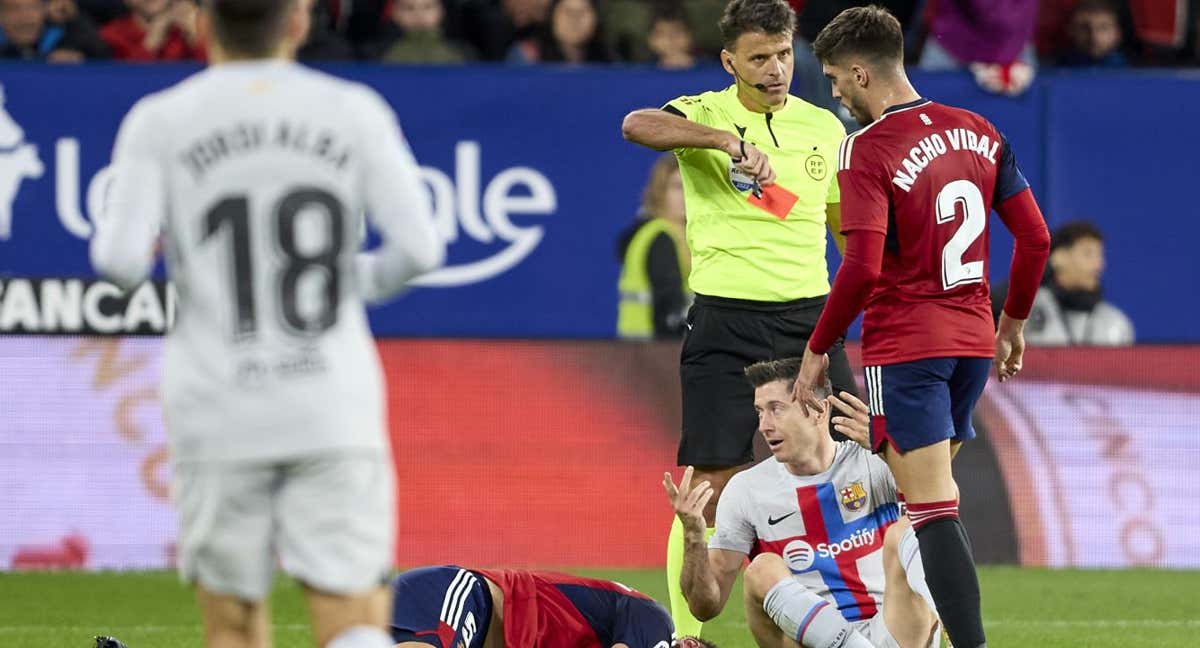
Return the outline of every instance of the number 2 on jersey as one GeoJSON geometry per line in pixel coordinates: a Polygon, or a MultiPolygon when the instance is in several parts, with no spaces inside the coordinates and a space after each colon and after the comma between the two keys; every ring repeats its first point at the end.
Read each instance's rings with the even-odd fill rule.
{"type": "Polygon", "coordinates": [[[946,290],[965,284],[982,282],[984,264],[983,260],[964,262],[963,256],[984,230],[988,212],[979,188],[970,180],[955,180],[945,185],[937,196],[937,221],[939,225],[953,222],[961,206],[964,217],[963,222],[942,249],[942,286],[946,290]]]}
{"type": "MultiPolygon", "coordinates": [[[[282,322],[291,330],[310,335],[327,330],[336,323],[340,292],[340,279],[338,260],[344,244],[343,210],[336,197],[325,191],[311,188],[292,190],[279,201],[272,219],[274,245],[284,259],[276,285],[282,322]],[[326,234],[324,247],[314,252],[302,250],[297,238],[297,222],[301,214],[310,207],[323,216],[326,234]],[[315,313],[301,313],[298,296],[301,277],[312,269],[324,274],[322,299],[315,313]]],[[[227,226],[230,230],[231,262],[230,279],[234,300],[234,341],[253,338],[258,329],[250,239],[250,200],[244,195],[222,198],[205,216],[202,240],[210,239],[227,226]]]]}

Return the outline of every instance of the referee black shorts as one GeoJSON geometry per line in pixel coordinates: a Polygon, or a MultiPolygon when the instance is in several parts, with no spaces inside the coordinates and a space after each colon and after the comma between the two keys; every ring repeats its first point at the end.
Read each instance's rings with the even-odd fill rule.
{"type": "MultiPolygon", "coordinates": [[[[760,361],[802,356],[826,301],[826,296],[783,302],[762,302],[697,295],[687,317],[688,329],[682,346],[680,371],[682,388],[683,426],[677,464],[710,467],[733,467],[753,460],[753,439],[757,429],[757,416],[753,408],[753,390],[743,373],[746,366],[760,361]]],[[[846,391],[857,395],[856,386],[841,339],[829,351],[829,375],[835,392],[846,391]]]]}

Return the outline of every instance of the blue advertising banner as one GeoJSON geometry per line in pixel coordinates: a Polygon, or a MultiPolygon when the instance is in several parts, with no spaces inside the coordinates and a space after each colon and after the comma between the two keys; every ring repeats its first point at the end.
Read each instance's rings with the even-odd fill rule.
{"type": "MultiPolygon", "coordinates": [[[[659,105],[676,96],[725,86],[729,77],[719,68],[667,73],[643,68],[419,68],[343,66],[330,71],[376,87],[396,109],[434,203],[439,231],[450,247],[448,266],[428,276],[400,300],[371,311],[372,328],[380,336],[610,338],[615,331],[618,234],[633,219],[655,153],[622,140],[620,120],[631,109],[659,105]]],[[[70,332],[112,329],[141,331],[172,309],[172,295],[161,284],[119,301],[96,278],[87,261],[87,241],[104,194],[111,148],[120,119],[139,97],[179,81],[197,68],[184,66],[92,65],[75,67],[0,65],[0,331],[70,332]],[[104,329],[92,326],[91,315],[106,319],[104,329]],[[63,322],[82,321],[81,328],[65,328],[63,322]]],[[[1123,183],[1089,174],[1070,187],[1058,179],[1080,177],[1079,167],[1097,167],[1097,152],[1070,144],[1084,131],[1126,124],[1125,115],[1106,104],[1079,103],[1066,113],[1056,107],[1084,93],[1116,100],[1137,77],[1048,78],[1018,100],[986,95],[962,74],[919,76],[916,84],[932,99],[970,108],[993,120],[1008,136],[1052,223],[1078,214],[1070,205],[1087,204],[1087,213],[1117,240],[1136,229],[1144,239],[1145,227],[1125,218],[1129,203],[1154,192],[1159,167],[1186,169],[1188,145],[1132,156],[1155,166],[1122,164],[1123,183]],[[1090,194],[1096,182],[1105,182],[1105,193],[1090,194]],[[1094,195],[1094,206],[1079,195],[1094,195]]],[[[1153,305],[1170,290],[1165,284],[1139,285],[1137,299],[1124,293],[1140,274],[1135,262],[1154,248],[1141,247],[1119,266],[1112,255],[1114,302],[1130,306],[1142,340],[1200,340],[1194,316],[1162,318],[1153,305]],[[1144,322],[1137,309],[1145,307],[1157,320],[1144,322]]],[[[1155,89],[1158,105],[1185,107],[1200,99],[1200,83],[1181,82],[1155,89]]],[[[1171,228],[1200,228],[1182,212],[1190,202],[1177,202],[1171,193],[1159,193],[1153,218],[1172,221],[1171,228]]],[[[1005,277],[1012,240],[994,219],[992,279],[1005,277]]],[[[1196,274],[1194,257],[1181,257],[1172,268],[1173,275],[1196,274]]],[[[1138,144],[1133,133],[1120,141],[1138,144]]]]}

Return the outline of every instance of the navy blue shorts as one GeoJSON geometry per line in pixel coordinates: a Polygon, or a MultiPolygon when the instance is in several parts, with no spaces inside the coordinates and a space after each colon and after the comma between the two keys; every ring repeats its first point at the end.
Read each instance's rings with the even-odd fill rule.
{"type": "Polygon", "coordinates": [[[990,358],[931,358],[896,364],[865,367],[870,419],[871,444],[873,451],[878,452],[887,443],[903,452],[929,446],[944,440],[965,441],[975,437],[972,421],[973,410],[987,382],[993,364],[990,358]]]}
{"type": "Polygon", "coordinates": [[[395,642],[418,642],[439,648],[478,648],[484,644],[492,611],[492,598],[485,580],[472,572],[452,565],[414,569],[400,574],[392,583],[394,597],[391,624],[391,636],[395,642]]]}

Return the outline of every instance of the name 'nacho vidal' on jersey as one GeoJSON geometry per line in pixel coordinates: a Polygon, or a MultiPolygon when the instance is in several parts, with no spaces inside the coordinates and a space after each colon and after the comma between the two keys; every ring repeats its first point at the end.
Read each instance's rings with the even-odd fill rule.
{"type": "Polygon", "coordinates": [[[950,150],[958,151],[963,150],[972,151],[985,158],[994,165],[998,162],[996,156],[1000,146],[1000,141],[994,141],[986,134],[980,134],[964,128],[952,128],[945,131],[945,139],[938,133],[923,137],[916,145],[909,149],[909,155],[900,161],[903,168],[896,168],[893,178],[893,184],[909,193],[919,174],[932,163],[934,159],[950,150]]]}

